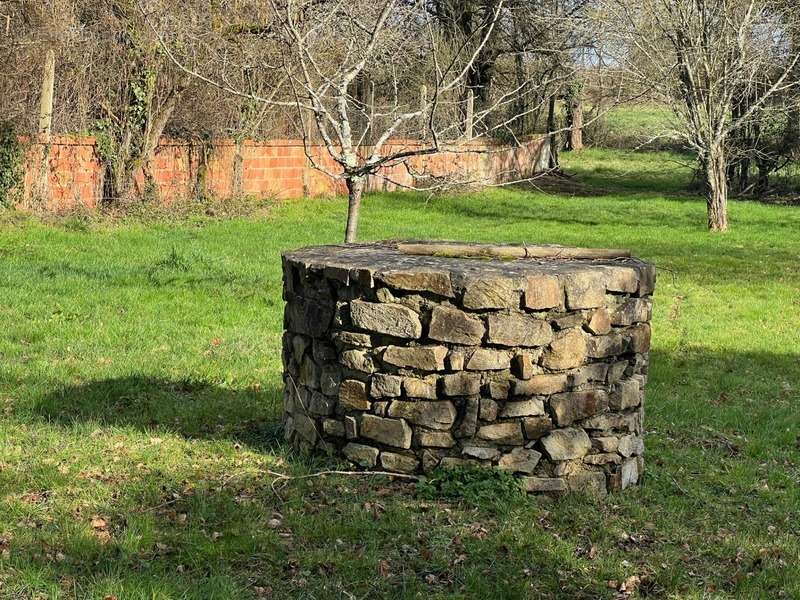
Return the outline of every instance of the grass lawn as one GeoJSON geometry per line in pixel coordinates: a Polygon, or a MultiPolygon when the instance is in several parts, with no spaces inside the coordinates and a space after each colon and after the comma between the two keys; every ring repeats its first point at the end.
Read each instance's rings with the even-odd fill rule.
{"type": "Polygon", "coordinates": [[[404,194],[369,196],[363,211],[362,239],[426,237],[627,247],[660,267],[646,417],[646,474],[643,486],[606,498],[514,499],[502,504],[422,500],[411,485],[373,477],[313,477],[274,487],[274,471],[309,475],[327,464],[297,456],[282,444],[279,425],[282,308],[279,252],[304,245],[340,241],[345,202],[318,200],[276,205],[265,218],[154,224],[65,222],[51,226],[9,214],[0,227],[0,598],[214,599],[229,598],[614,598],[624,580],[639,576],[638,596],[657,598],[799,598],[800,586],[800,209],[741,202],[731,205],[732,232],[723,236],[706,233],[703,202],[681,191],[690,173],[677,156],[589,151],[564,158],[581,194],[510,190],[432,199],[404,194]]]}
{"type": "Polygon", "coordinates": [[[623,148],[631,148],[644,144],[649,148],[662,148],[672,143],[668,140],[662,137],[667,129],[675,126],[675,117],[666,106],[656,103],[646,103],[624,104],[613,108],[604,115],[599,126],[600,140],[604,145],[623,148]]]}

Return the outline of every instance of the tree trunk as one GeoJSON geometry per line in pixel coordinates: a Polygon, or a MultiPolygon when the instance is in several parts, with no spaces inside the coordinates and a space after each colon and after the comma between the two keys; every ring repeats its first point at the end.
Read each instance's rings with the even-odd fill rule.
{"type": "Polygon", "coordinates": [[[232,168],[231,195],[234,198],[239,198],[243,196],[243,155],[244,143],[243,139],[237,139],[234,152],[232,168]]]}
{"type": "Polygon", "coordinates": [[[548,166],[549,170],[559,170],[558,143],[558,137],[556,133],[556,95],[552,94],[549,99],[547,126],[549,139],[550,143],[549,162],[548,166]]]}
{"type": "Polygon", "coordinates": [[[361,202],[364,183],[364,177],[355,175],[347,175],[345,180],[348,191],[348,211],[345,238],[345,243],[353,243],[356,241],[361,202]]]}
{"type": "Polygon", "coordinates": [[[574,151],[579,151],[583,149],[583,108],[582,99],[578,96],[571,100],[569,106],[569,150],[574,151]]]}
{"type": "MultiPolygon", "coordinates": [[[[526,125],[527,101],[525,94],[527,89],[526,82],[525,66],[521,49],[522,45],[516,37],[515,33],[515,55],[514,59],[516,84],[517,90],[517,97],[512,105],[515,114],[514,116],[513,125],[517,138],[521,139],[525,137],[526,133],[526,125]]],[[[515,31],[518,26],[515,20],[515,31]]]]}
{"type": "Polygon", "coordinates": [[[723,148],[715,145],[711,147],[706,161],[707,197],[707,206],[708,228],[712,231],[720,232],[728,230],[727,210],[728,188],[726,160],[723,148]]]}
{"type": "Polygon", "coordinates": [[[34,200],[46,200],[49,195],[49,158],[50,150],[54,101],[55,69],[56,62],[55,53],[52,49],[46,52],[41,89],[38,130],[39,137],[38,141],[41,149],[38,172],[35,187],[34,200]]]}

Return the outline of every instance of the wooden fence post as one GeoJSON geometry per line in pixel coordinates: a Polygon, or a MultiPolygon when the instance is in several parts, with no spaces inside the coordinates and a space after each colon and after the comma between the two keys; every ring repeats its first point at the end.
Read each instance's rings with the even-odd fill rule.
{"type": "Polygon", "coordinates": [[[42,84],[40,96],[38,131],[38,143],[40,148],[38,170],[32,200],[36,202],[45,203],[49,195],[49,161],[54,103],[55,70],[56,59],[54,50],[48,49],[46,53],[43,68],[42,84]]]}
{"type": "Polygon", "coordinates": [[[465,136],[467,140],[471,140],[473,136],[474,102],[474,94],[472,88],[467,91],[466,107],[465,130],[465,136]]]}

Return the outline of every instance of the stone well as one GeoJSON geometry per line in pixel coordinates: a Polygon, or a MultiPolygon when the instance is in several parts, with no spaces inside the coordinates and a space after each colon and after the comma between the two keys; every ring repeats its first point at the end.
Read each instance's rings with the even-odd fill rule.
{"type": "Polygon", "coordinates": [[[408,473],[470,463],[510,470],[520,475],[528,492],[584,491],[598,495],[638,483],[643,470],[642,403],[647,371],[655,268],[620,251],[600,251],[560,247],[468,246],[451,243],[384,243],[311,247],[287,253],[283,256],[285,312],[283,347],[286,437],[296,448],[339,454],[362,468],[408,473]]]}

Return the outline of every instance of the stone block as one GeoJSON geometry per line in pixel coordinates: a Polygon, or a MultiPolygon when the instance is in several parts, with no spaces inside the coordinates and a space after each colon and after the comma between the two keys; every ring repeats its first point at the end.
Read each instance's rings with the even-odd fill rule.
{"type": "Polygon", "coordinates": [[[322,367],[320,375],[320,388],[323,394],[334,396],[338,395],[338,390],[341,380],[341,372],[338,365],[326,365],[322,367]]]}
{"type": "Polygon", "coordinates": [[[374,398],[390,398],[399,397],[402,392],[402,385],[403,378],[398,376],[376,373],[370,378],[370,395],[374,398]]]}
{"type": "Polygon", "coordinates": [[[564,285],[566,300],[566,305],[569,310],[588,309],[600,307],[605,303],[606,283],[606,273],[595,270],[583,270],[569,273],[562,277],[564,285]]]}
{"type": "Polygon", "coordinates": [[[316,426],[316,422],[313,418],[301,413],[295,413],[293,419],[293,426],[295,433],[308,442],[314,444],[319,436],[316,426]]]}
{"type": "Polygon", "coordinates": [[[614,387],[610,397],[609,406],[616,411],[620,411],[635,407],[640,405],[642,396],[639,381],[634,378],[629,378],[618,382],[614,387]]]}
{"type": "Polygon", "coordinates": [[[585,312],[573,312],[550,320],[552,325],[557,330],[562,330],[566,329],[579,328],[583,326],[586,319],[585,312]]]}
{"type": "Polygon", "coordinates": [[[323,337],[328,330],[333,318],[334,310],[332,306],[305,299],[298,298],[287,304],[285,311],[285,325],[287,330],[315,337],[323,337]]]}
{"type": "Polygon", "coordinates": [[[633,413],[608,413],[596,415],[584,420],[581,424],[582,427],[589,430],[608,431],[620,431],[638,433],[640,429],[640,415],[637,411],[633,413]]]}
{"type": "Polygon", "coordinates": [[[508,422],[497,423],[481,426],[478,430],[477,434],[479,438],[502,445],[522,445],[524,442],[520,421],[508,422]]]}
{"type": "Polygon", "coordinates": [[[455,422],[457,414],[453,403],[449,401],[429,401],[418,400],[414,401],[393,401],[389,407],[388,413],[389,417],[403,418],[412,423],[432,429],[450,429],[455,422]]]}
{"type": "Polygon", "coordinates": [[[369,374],[375,372],[376,369],[374,361],[368,351],[360,349],[350,349],[342,352],[339,360],[340,364],[349,369],[369,374]]]}
{"type": "Polygon", "coordinates": [[[336,360],[337,356],[336,350],[332,344],[316,339],[312,343],[312,355],[314,359],[318,364],[322,364],[326,362],[336,360]]]}
{"type": "Polygon", "coordinates": [[[526,439],[531,440],[536,440],[540,438],[545,434],[553,429],[553,424],[549,416],[539,416],[537,417],[529,417],[523,419],[523,428],[526,439]]]}
{"type": "Polygon", "coordinates": [[[559,426],[567,426],[578,420],[586,418],[608,410],[609,403],[608,394],[603,390],[586,390],[557,394],[550,397],[550,404],[559,426]]]}
{"type": "Polygon", "coordinates": [[[621,489],[625,489],[630,486],[636,484],[639,480],[639,461],[635,458],[631,458],[624,461],[620,467],[621,489]]]}
{"type": "Polygon", "coordinates": [[[594,497],[601,498],[607,496],[606,477],[603,471],[599,471],[588,470],[575,473],[567,478],[567,484],[571,492],[583,494],[594,497]]]}
{"type": "Polygon", "coordinates": [[[607,464],[619,464],[622,459],[620,455],[616,453],[597,453],[595,454],[589,454],[585,456],[583,460],[585,464],[599,466],[607,464]]]}
{"type": "Polygon", "coordinates": [[[405,473],[411,473],[415,472],[419,464],[419,460],[416,457],[402,454],[383,451],[380,455],[381,466],[386,470],[394,472],[405,473]]]}
{"type": "Polygon", "coordinates": [[[471,355],[467,361],[466,366],[468,370],[478,371],[487,370],[502,370],[510,368],[510,357],[507,351],[496,350],[487,348],[477,348],[471,355]]]}
{"type": "Polygon", "coordinates": [[[358,438],[358,426],[356,418],[352,416],[344,416],[344,422],[345,432],[346,438],[350,440],[358,438]]]}
{"type": "Polygon", "coordinates": [[[372,346],[371,336],[369,334],[356,332],[342,331],[337,331],[332,334],[332,339],[337,346],[342,347],[354,347],[371,348],[372,346]]]}
{"type": "Polygon", "coordinates": [[[506,380],[489,381],[488,388],[489,395],[496,400],[504,400],[509,397],[510,386],[510,382],[506,380]]]}
{"type": "Polygon", "coordinates": [[[601,437],[592,438],[593,447],[596,447],[606,453],[616,453],[619,447],[619,438],[615,436],[599,436],[601,437]]]}
{"type": "Polygon", "coordinates": [[[364,414],[361,420],[360,432],[362,437],[390,446],[407,449],[411,447],[412,432],[411,428],[406,422],[401,419],[395,419],[379,417],[374,415],[364,414]]]}
{"type": "Polygon", "coordinates": [[[430,450],[424,450],[422,454],[422,468],[425,473],[428,473],[434,469],[439,466],[441,458],[434,452],[430,450]]]}
{"type": "Polygon", "coordinates": [[[428,337],[433,340],[465,345],[476,345],[480,344],[485,333],[485,327],[483,321],[478,317],[457,309],[440,305],[434,308],[431,315],[428,337]]]}
{"type": "Polygon", "coordinates": [[[448,457],[443,457],[438,465],[445,469],[449,469],[461,467],[466,467],[475,466],[479,464],[476,460],[472,460],[468,459],[446,456],[448,457]]]}
{"type": "Polygon", "coordinates": [[[533,477],[523,477],[521,481],[524,490],[530,493],[562,493],[567,491],[567,485],[565,480],[561,478],[533,477]]]}
{"type": "Polygon", "coordinates": [[[335,419],[324,419],[322,422],[323,431],[326,435],[336,437],[345,437],[345,428],[344,424],[340,421],[335,419]]]}
{"type": "Polygon", "coordinates": [[[503,469],[510,470],[516,472],[529,474],[533,473],[542,455],[538,452],[534,450],[517,447],[510,452],[502,456],[498,462],[498,466],[503,469]]]}
{"type": "Polygon", "coordinates": [[[342,450],[343,454],[352,462],[360,466],[367,468],[374,467],[377,463],[377,459],[379,454],[379,450],[370,446],[351,442],[345,445],[342,450]]]}
{"type": "Polygon", "coordinates": [[[395,346],[388,346],[385,350],[382,356],[382,360],[387,363],[399,367],[417,369],[423,371],[440,371],[445,369],[444,360],[449,350],[444,346],[413,346],[409,347],[395,346]]]}
{"type": "Polygon", "coordinates": [[[528,380],[534,375],[534,365],[530,353],[525,352],[515,354],[511,362],[511,372],[517,377],[522,380],[528,380]]]}
{"type": "Polygon", "coordinates": [[[609,292],[620,293],[633,293],[637,292],[639,285],[639,273],[637,268],[630,266],[611,266],[605,267],[606,275],[606,288],[609,292]]]}
{"type": "Polygon", "coordinates": [[[649,322],[652,316],[652,301],[648,298],[629,298],[622,304],[616,308],[611,317],[611,323],[616,326],[628,326],[642,322],[649,322]]]}
{"type": "Polygon", "coordinates": [[[648,264],[643,264],[638,267],[639,275],[639,285],[636,293],[639,296],[651,296],[654,291],[656,280],[656,270],[654,265],[648,264]]]}
{"type": "Polygon", "coordinates": [[[463,438],[470,438],[476,433],[479,409],[479,400],[476,398],[469,398],[464,402],[463,413],[461,416],[461,420],[455,432],[456,437],[463,438]]]}
{"type": "Polygon", "coordinates": [[[436,378],[431,378],[421,379],[409,377],[403,377],[403,388],[406,396],[410,398],[428,399],[437,400],[436,378]]]}
{"type": "Polygon", "coordinates": [[[499,409],[497,402],[491,399],[481,398],[480,401],[479,418],[483,421],[491,422],[496,420],[498,415],[499,409]]]}
{"type": "Polygon", "coordinates": [[[532,416],[540,416],[545,414],[543,399],[537,398],[531,398],[526,400],[509,402],[505,403],[500,413],[500,418],[514,418],[532,416]]]}
{"type": "Polygon", "coordinates": [[[567,373],[570,388],[575,388],[586,385],[592,382],[605,383],[607,378],[608,364],[603,362],[588,364],[567,373]]]}
{"type": "Polygon", "coordinates": [[[609,312],[606,308],[599,308],[593,312],[587,325],[588,331],[596,335],[606,335],[612,330],[612,321],[609,312]]]}
{"type": "Polygon", "coordinates": [[[474,458],[482,460],[496,460],[501,454],[497,448],[493,447],[469,446],[465,446],[462,450],[462,454],[474,458]]]}
{"type": "Polygon", "coordinates": [[[619,438],[618,453],[627,458],[633,456],[638,456],[644,453],[644,443],[641,437],[634,435],[626,435],[619,438]]]}
{"type": "Polygon", "coordinates": [[[464,372],[445,375],[441,378],[442,382],[442,393],[446,396],[452,397],[461,396],[473,396],[479,394],[481,381],[480,374],[464,372]]]}
{"type": "Polygon", "coordinates": [[[310,414],[318,416],[328,416],[333,413],[335,406],[335,399],[326,396],[319,392],[314,392],[312,395],[308,410],[310,414]]]}
{"type": "Polygon", "coordinates": [[[568,384],[568,376],[565,374],[539,374],[526,381],[513,381],[513,396],[548,395],[560,392],[566,389],[568,384]]]}
{"type": "Polygon", "coordinates": [[[541,361],[542,366],[551,370],[563,370],[575,368],[583,364],[587,356],[587,341],[586,336],[580,329],[568,329],[557,333],[550,345],[544,352],[541,361]]]}
{"type": "Polygon", "coordinates": [[[311,342],[307,336],[301,335],[294,335],[292,338],[292,355],[295,361],[299,364],[302,362],[305,353],[311,342]]]}
{"type": "Polygon", "coordinates": [[[466,359],[466,355],[464,351],[460,349],[451,349],[448,355],[447,360],[447,366],[448,370],[453,371],[460,371],[464,370],[466,359]]]}
{"type": "Polygon", "coordinates": [[[482,277],[467,281],[462,303],[465,308],[478,310],[486,309],[519,308],[521,292],[518,283],[513,279],[501,277],[482,277]]]}
{"type": "Polygon", "coordinates": [[[449,272],[445,271],[416,269],[408,270],[385,271],[377,274],[375,278],[392,288],[405,291],[417,291],[430,292],[437,295],[451,298],[455,295],[453,289],[449,272]]]}
{"type": "Polygon", "coordinates": [[[612,384],[617,383],[623,376],[629,364],[628,361],[617,361],[610,364],[608,368],[607,379],[606,377],[607,383],[612,384]]]}
{"type": "Polygon", "coordinates": [[[564,305],[564,293],[560,282],[557,277],[550,275],[543,274],[541,275],[533,275],[527,277],[524,299],[524,306],[529,309],[534,310],[543,310],[555,308],[562,308],[564,305]]]}
{"type": "Polygon", "coordinates": [[[380,288],[376,290],[375,296],[379,303],[395,303],[397,300],[390,290],[387,288],[380,288]]]}
{"type": "Polygon", "coordinates": [[[299,381],[300,384],[311,389],[319,389],[320,381],[320,368],[309,355],[306,355],[301,364],[300,370],[299,381]]]}
{"type": "Polygon", "coordinates": [[[591,442],[584,429],[572,428],[552,430],[548,435],[542,438],[541,443],[550,460],[555,461],[563,461],[575,459],[581,459],[588,453],[591,448],[591,442]]]}
{"type": "Polygon", "coordinates": [[[360,300],[353,300],[350,305],[350,313],[353,324],[359,328],[396,337],[414,339],[418,339],[422,334],[422,326],[418,315],[412,310],[402,305],[389,303],[373,303],[360,300]]]}
{"type": "Polygon", "coordinates": [[[371,406],[366,390],[366,386],[363,382],[356,380],[344,380],[339,387],[339,403],[345,410],[364,411],[369,410],[371,406]]]}
{"type": "Polygon", "coordinates": [[[421,428],[415,428],[414,433],[414,440],[417,445],[421,447],[450,448],[455,445],[455,440],[449,431],[433,430],[428,430],[421,428]]]}
{"type": "Polygon", "coordinates": [[[487,317],[488,331],[488,343],[510,347],[535,347],[548,345],[554,337],[550,324],[546,321],[529,316],[524,313],[514,312],[510,313],[497,313],[491,314],[487,317]]]}
{"type": "Polygon", "coordinates": [[[649,323],[639,323],[627,329],[625,333],[629,348],[633,352],[642,354],[649,351],[651,342],[651,329],[649,323]]]}
{"type": "Polygon", "coordinates": [[[617,356],[625,353],[627,349],[627,345],[626,340],[620,332],[614,332],[604,336],[593,336],[588,338],[587,345],[587,355],[591,358],[607,358],[617,356]]]}

